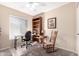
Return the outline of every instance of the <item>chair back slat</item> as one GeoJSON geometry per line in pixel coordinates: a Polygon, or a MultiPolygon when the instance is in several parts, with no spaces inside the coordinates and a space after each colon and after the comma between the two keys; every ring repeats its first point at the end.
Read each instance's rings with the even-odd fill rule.
{"type": "Polygon", "coordinates": [[[57,37],[57,35],[58,31],[52,31],[51,34],[50,43],[51,41],[54,45],[57,37]]]}

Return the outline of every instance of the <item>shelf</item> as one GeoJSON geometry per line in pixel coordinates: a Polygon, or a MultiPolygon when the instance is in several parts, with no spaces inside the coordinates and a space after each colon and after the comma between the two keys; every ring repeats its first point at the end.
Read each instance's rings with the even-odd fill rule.
{"type": "Polygon", "coordinates": [[[32,30],[36,29],[35,30],[40,28],[32,28],[34,29],[32,30]]]}
{"type": "Polygon", "coordinates": [[[40,24],[35,24],[37,25],[32,25],[35,26],[40,26],[40,24]]]}
{"type": "Polygon", "coordinates": [[[41,24],[39,22],[35,22],[35,24],[33,21],[33,25],[41,24]]]}
{"type": "Polygon", "coordinates": [[[35,20],[32,22],[40,22],[40,20],[35,20]]]}

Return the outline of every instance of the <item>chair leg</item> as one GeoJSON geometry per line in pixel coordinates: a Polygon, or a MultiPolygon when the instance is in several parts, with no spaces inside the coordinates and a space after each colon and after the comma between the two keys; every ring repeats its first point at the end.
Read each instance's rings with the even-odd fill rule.
{"type": "Polygon", "coordinates": [[[43,43],[42,45],[45,50],[45,44],[43,43]]]}
{"type": "Polygon", "coordinates": [[[27,46],[28,42],[26,40],[26,49],[28,45],[27,46]]]}
{"type": "Polygon", "coordinates": [[[31,44],[30,44],[31,46],[33,45],[31,44]]]}
{"type": "Polygon", "coordinates": [[[55,52],[55,46],[53,44],[53,52],[55,52]]]}
{"type": "Polygon", "coordinates": [[[54,46],[53,48],[53,53],[54,51],[54,46]]]}
{"type": "Polygon", "coordinates": [[[22,49],[22,44],[21,47],[22,49]]]}

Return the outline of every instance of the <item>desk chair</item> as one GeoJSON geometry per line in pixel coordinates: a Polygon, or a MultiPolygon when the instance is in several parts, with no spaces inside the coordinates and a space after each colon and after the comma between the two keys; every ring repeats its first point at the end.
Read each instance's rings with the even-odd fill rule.
{"type": "Polygon", "coordinates": [[[24,44],[21,45],[21,48],[22,46],[26,45],[26,48],[28,47],[28,45],[31,45],[32,46],[31,44],[31,31],[28,31],[25,33],[25,38],[23,36],[21,36],[21,39],[22,39],[22,43],[24,43],[24,44]],[[25,42],[25,43],[24,42],[25,42]]]}

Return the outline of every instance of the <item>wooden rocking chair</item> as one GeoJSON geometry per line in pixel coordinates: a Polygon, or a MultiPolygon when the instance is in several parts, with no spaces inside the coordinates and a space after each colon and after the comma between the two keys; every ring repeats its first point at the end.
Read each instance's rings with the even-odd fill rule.
{"type": "Polygon", "coordinates": [[[53,51],[54,53],[55,49],[55,45],[57,36],[58,31],[53,31],[52,30],[51,35],[50,41],[47,37],[45,38],[44,39],[43,44],[43,48],[45,48],[47,52],[52,52],[53,51]]]}

